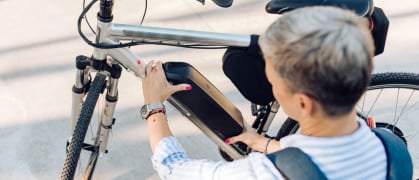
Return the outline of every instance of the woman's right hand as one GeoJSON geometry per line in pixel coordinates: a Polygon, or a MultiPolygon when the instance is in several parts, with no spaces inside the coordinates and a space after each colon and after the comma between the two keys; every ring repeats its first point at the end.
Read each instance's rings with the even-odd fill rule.
{"type": "Polygon", "coordinates": [[[254,129],[250,128],[246,128],[246,130],[241,134],[240,135],[231,137],[225,140],[226,144],[231,144],[239,142],[242,142],[249,146],[252,149],[256,151],[261,152],[268,154],[278,151],[281,149],[279,141],[273,139],[269,141],[268,142],[269,139],[257,133],[254,129]]]}
{"type": "Polygon", "coordinates": [[[242,142],[249,146],[252,149],[260,152],[264,152],[265,151],[267,138],[259,134],[254,130],[252,129],[248,129],[250,130],[245,130],[242,134],[228,138],[225,142],[228,144],[234,144],[232,143],[242,142]]]}

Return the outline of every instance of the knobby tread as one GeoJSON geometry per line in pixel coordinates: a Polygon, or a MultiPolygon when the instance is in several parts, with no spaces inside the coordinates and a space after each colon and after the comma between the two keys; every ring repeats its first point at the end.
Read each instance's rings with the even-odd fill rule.
{"type": "Polygon", "coordinates": [[[419,74],[415,73],[403,72],[387,72],[385,73],[380,73],[374,74],[372,75],[372,79],[370,85],[371,86],[381,85],[388,84],[404,84],[415,85],[419,85],[419,74]]]}
{"type": "Polygon", "coordinates": [[[61,175],[61,179],[66,180],[73,179],[82,148],[85,136],[93,113],[99,96],[102,92],[105,84],[106,76],[102,74],[98,73],[95,78],[91,85],[87,95],[85,101],[82,105],[80,115],[77,122],[68,150],[65,161],[63,170],[61,175]]]}

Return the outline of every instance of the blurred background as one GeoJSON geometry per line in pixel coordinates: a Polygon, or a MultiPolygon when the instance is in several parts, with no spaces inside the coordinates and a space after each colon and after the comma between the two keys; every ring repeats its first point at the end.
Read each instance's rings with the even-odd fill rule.
{"type": "MultiPolygon", "coordinates": [[[[82,41],[77,32],[77,19],[82,9],[82,0],[63,1],[41,0],[36,1],[8,0],[0,0],[0,16],[2,20],[0,50],[0,179],[59,179],[65,156],[65,145],[68,137],[71,102],[71,88],[75,79],[75,57],[80,54],[90,56],[93,49],[82,41]]],[[[110,153],[101,159],[96,171],[97,179],[158,179],[152,167],[150,160],[151,152],[148,144],[146,123],[139,118],[138,109],[142,104],[141,85],[139,80],[131,73],[124,72],[120,81],[119,98],[116,114],[116,120],[108,149],[110,153]]],[[[266,13],[264,9],[268,0],[236,0],[231,8],[226,9],[218,7],[208,0],[204,6],[194,0],[153,0],[148,2],[148,10],[143,25],[198,30],[244,34],[260,34],[279,16],[266,13]]],[[[394,71],[419,72],[419,66],[417,62],[419,55],[419,2],[408,0],[394,1],[376,0],[374,5],[383,8],[390,20],[390,27],[385,52],[375,58],[375,72],[394,71]]],[[[221,60],[224,50],[199,50],[147,45],[130,48],[143,60],[186,61],[191,63],[233,101],[242,112],[247,121],[251,121],[250,104],[238,92],[224,75],[221,69],[221,60]]],[[[169,108],[170,123],[174,133],[179,139],[192,158],[207,158],[221,161],[216,145],[212,142],[190,122],[179,114],[174,108],[169,108]]],[[[114,7],[114,22],[139,25],[144,9],[144,0],[116,0],[114,7]]],[[[93,7],[87,16],[90,21],[95,27],[97,8],[93,7]]],[[[92,33],[83,24],[86,33],[92,33]]]]}

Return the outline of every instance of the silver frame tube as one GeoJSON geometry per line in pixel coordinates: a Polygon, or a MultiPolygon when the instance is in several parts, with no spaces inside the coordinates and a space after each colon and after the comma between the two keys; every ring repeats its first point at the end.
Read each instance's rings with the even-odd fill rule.
{"type": "MultiPolygon", "coordinates": [[[[141,74],[144,74],[140,72],[145,70],[139,70],[138,68],[137,61],[140,60],[139,57],[138,57],[127,48],[113,48],[115,49],[111,49],[101,50],[104,51],[116,61],[120,63],[123,66],[127,68],[133,72],[136,76],[140,77],[141,74]]],[[[108,39],[105,41],[110,44],[117,44],[115,41],[108,39]]],[[[144,65],[142,65],[143,69],[145,67],[145,63],[141,63],[144,65]]]]}
{"type": "MultiPolygon", "coordinates": [[[[224,46],[249,47],[250,43],[250,35],[239,35],[235,34],[219,33],[200,31],[187,30],[164,28],[150,27],[130,25],[120,24],[111,24],[111,25],[102,23],[101,33],[109,36],[105,40],[101,34],[101,42],[108,44],[119,44],[118,40],[129,40],[153,42],[158,44],[165,43],[176,45],[182,44],[186,45],[188,44],[201,45],[224,46]]],[[[127,48],[99,49],[96,48],[94,54],[100,56],[104,54],[109,55],[124,66],[133,71],[136,76],[140,77],[143,73],[143,69],[138,70],[136,61],[140,59],[127,48]]]]}
{"type": "Polygon", "coordinates": [[[154,27],[140,26],[120,24],[113,24],[110,28],[109,34],[113,39],[120,40],[125,40],[150,41],[163,42],[167,41],[175,43],[190,43],[203,45],[224,46],[231,46],[246,47],[250,45],[250,35],[242,35],[222,33],[209,32],[189,30],[177,29],[154,27]]]}
{"type": "MultiPolygon", "coordinates": [[[[98,138],[95,144],[99,144],[99,157],[103,156],[103,155],[106,151],[107,146],[109,138],[109,134],[112,126],[114,122],[113,123],[115,109],[117,102],[118,101],[110,101],[106,98],[105,99],[104,105],[102,108],[101,113],[102,115],[100,119],[100,124],[97,138],[98,138]]],[[[109,82],[106,97],[116,97],[118,96],[118,85],[119,79],[115,78],[113,78],[109,76],[109,82]]]]}
{"type": "Polygon", "coordinates": [[[280,107],[280,104],[276,101],[275,100],[271,106],[271,109],[269,113],[268,117],[265,124],[262,129],[261,135],[265,135],[271,125],[271,124],[275,117],[280,107]]]}

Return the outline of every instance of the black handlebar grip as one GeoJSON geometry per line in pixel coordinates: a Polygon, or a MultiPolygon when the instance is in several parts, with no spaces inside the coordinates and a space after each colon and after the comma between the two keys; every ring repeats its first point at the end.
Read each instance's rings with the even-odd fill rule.
{"type": "Polygon", "coordinates": [[[221,7],[227,8],[231,6],[233,2],[233,0],[212,0],[214,3],[221,7]]]}

